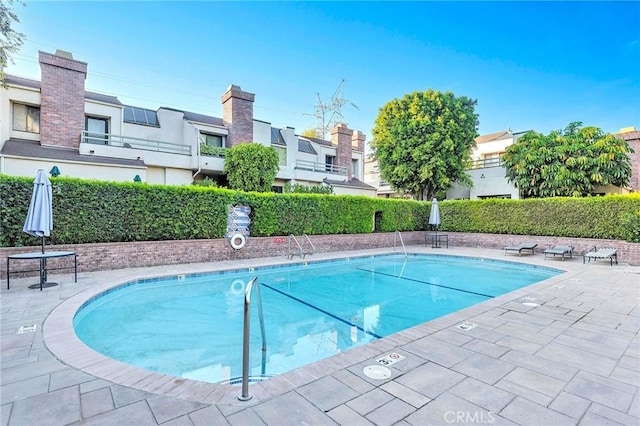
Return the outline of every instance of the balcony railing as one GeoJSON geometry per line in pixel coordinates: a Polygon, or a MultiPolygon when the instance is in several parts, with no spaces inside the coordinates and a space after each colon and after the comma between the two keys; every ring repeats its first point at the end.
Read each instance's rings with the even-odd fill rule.
{"type": "Polygon", "coordinates": [[[469,161],[468,166],[467,164],[467,169],[477,169],[495,167],[499,167],[504,165],[504,160],[501,155],[500,157],[480,159],[481,160],[475,160],[469,161]]]}
{"type": "Polygon", "coordinates": [[[298,160],[295,167],[296,169],[307,170],[317,172],[326,172],[334,174],[345,175],[347,174],[347,168],[342,166],[338,166],[334,164],[318,163],[310,161],[302,160],[298,160]]]}
{"type": "Polygon", "coordinates": [[[191,146],[183,144],[181,144],[131,137],[118,135],[98,133],[93,132],[83,131],[81,135],[81,142],[98,145],[105,145],[126,148],[176,154],[191,155],[191,146]]]}

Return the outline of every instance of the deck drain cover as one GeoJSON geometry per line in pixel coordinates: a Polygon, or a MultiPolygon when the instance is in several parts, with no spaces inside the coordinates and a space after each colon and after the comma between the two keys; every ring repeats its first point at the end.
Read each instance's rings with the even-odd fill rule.
{"type": "Polygon", "coordinates": [[[522,304],[529,307],[536,307],[541,306],[537,303],[531,302],[525,302],[523,303],[522,304]]]}
{"type": "Polygon", "coordinates": [[[17,332],[17,334],[30,333],[35,332],[37,325],[33,324],[35,325],[31,325],[21,326],[17,332]]]}
{"type": "Polygon", "coordinates": [[[536,298],[534,297],[527,296],[520,299],[524,302],[531,302],[536,300],[536,298]]]}
{"type": "Polygon", "coordinates": [[[391,371],[386,367],[379,365],[372,365],[364,367],[363,372],[366,376],[373,379],[382,380],[386,379],[391,377],[391,371]]]}
{"type": "Polygon", "coordinates": [[[470,330],[478,326],[476,324],[469,322],[464,322],[456,326],[458,328],[462,330],[470,330]]]}

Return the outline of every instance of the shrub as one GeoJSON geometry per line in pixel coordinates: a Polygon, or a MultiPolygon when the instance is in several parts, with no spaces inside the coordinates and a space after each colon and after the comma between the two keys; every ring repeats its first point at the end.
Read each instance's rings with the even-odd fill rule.
{"type": "Polygon", "coordinates": [[[202,143],[200,145],[200,154],[202,155],[211,156],[224,157],[228,149],[229,148],[212,146],[202,143]]]}
{"type": "MultiPolygon", "coordinates": [[[[345,195],[256,193],[201,186],[174,186],[92,181],[60,177],[52,179],[54,228],[50,240],[55,244],[74,244],[112,242],[220,238],[226,233],[228,205],[246,205],[252,208],[250,232],[252,236],[260,236],[369,233],[374,231],[374,217],[379,232],[423,230],[427,228],[431,203],[412,200],[375,198],[345,195]]],[[[598,197],[509,200],[464,200],[440,202],[442,231],[474,232],[617,239],[640,242],[640,194],[598,197]]],[[[39,245],[39,239],[21,232],[33,190],[33,178],[13,177],[0,175],[0,247],[39,245]]]]}
{"type": "Polygon", "coordinates": [[[624,213],[621,218],[620,227],[620,233],[623,239],[629,242],[640,243],[640,209],[633,212],[624,213]]]}
{"type": "Polygon", "coordinates": [[[272,186],[279,168],[279,160],[277,152],[273,147],[268,147],[257,143],[243,144],[234,146],[227,151],[225,160],[224,171],[230,188],[243,191],[249,191],[268,192],[272,190],[272,186]]]}
{"type": "Polygon", "coordinates": [[[218,184],[212,179],[208,177],[205,177],[204,179],[197,181],[193,181],[193,185],[197,186],[206,187],[218,187],[218,184]]]}
{"type": "Polygon", "coordinates": [[[324,194],[333,194],[333,187],[330,185],[305,185],[296,183],[294,184],[286,183],[284,186],[284,193],[301,193],[324,194]]]}

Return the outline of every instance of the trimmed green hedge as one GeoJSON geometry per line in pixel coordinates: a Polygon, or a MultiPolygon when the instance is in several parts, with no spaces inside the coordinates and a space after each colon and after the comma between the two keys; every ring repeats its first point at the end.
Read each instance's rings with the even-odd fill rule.
{"type": "MultiPolygon", "coordinates": [[[[51,236],[52,244],[73,244],[111,242],[222,238],[226,230],[228,205],[247,205],[252,207],[250,232],[252,236],[335,234],[369,233],[374,231],[374,217],[379,216],[377,232],[426,230],[431,204],[427,202],[393,199],[379,199],[361,196],[302,194],[247,193],[212,187],[156,185],[91,181],[67,178],[52,178],[54,229],[51,236]]],[[[627,196],[612,196],[589,198],[560,198],[519,200],[445,201],[440,203],[442,221],[441,229],[447,231],[498,233],[620,239],[635,235],[638,228],[628,229],[640,209],[640,193],[627,196]]],[[[21,231],[33,190],[33,179],[0,175],[0,247],[38,245],[40,240],[21,231]]]]}
{"type": "Polygon", "coordinates": [[[640,193],[627,195],[610,195],[602,197],[589,197],[585,198],[563,197],[536,199],[513,200],[491,199],[479,201],[464,200],[458,201],[446,201],[441,203],[442,229],[451,231],[468,232],[505,233],[519,235],[537,235],[609,239],[629,239],[628,225],[623,224],[623,218],[640,209],[640,193]]]}

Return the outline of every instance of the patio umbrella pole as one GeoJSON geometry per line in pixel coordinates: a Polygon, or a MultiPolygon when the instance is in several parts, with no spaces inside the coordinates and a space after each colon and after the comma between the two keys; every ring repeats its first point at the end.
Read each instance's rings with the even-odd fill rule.
{"type": "MultiPolygon", "coordinates": [[[[23,232],[36,237],[41,237],[40,277],[39,287],[42,290],[47,279],[47,262],[45,250],[45,239],[50,233],[53,228],[52,205],[52,192],[51,183],[43,169],[39,169],[36,174],[32,196],[23,228],[23,232]]],[[[57,285],[56,283],[51,283],[46,287],[57,285]]]]}
{"type": "MultiPolygon", "coordinates": [[[[47,261],[44,257],[41,261],[41,289],[42,291],[42,287],[47,281],[47,264],[46,266],[47,261]]],[[[45,252],[45,237],[43,234],[42,239],[42,254],[46,253],[45,252]]]]}

